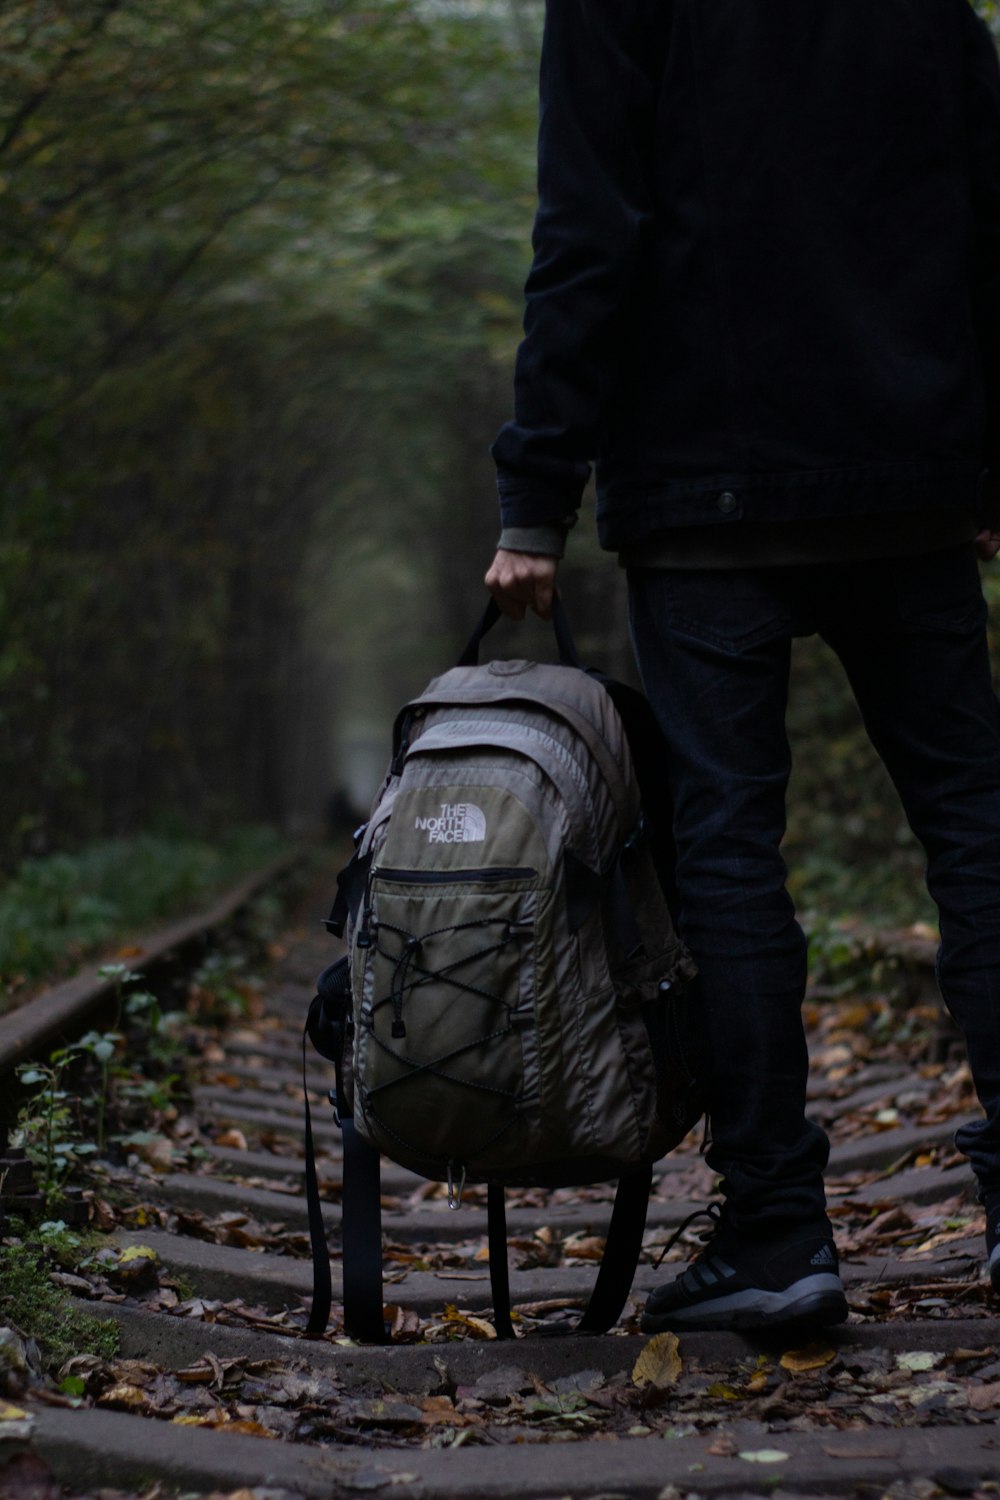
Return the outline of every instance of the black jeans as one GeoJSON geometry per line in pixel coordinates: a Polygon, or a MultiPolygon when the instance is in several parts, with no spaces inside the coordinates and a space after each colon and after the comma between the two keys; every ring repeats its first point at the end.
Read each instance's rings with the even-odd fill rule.
{"type": "Polygon", "coordinates": [[[721,1176],[734,1224],[750,1231],[824,1213],[823,1173],[829,1150],[825,1133],[805,1116],[807,1049],[800,1015],[806,977],[806,945],[787,891],[781,853],[790,758],[785,721],[792,636],[819,633],[843,662],[870,736],[900,793],[908,819],[926,851],[928,888],[940,911],[939,985],[963,1032],[985,1118],[961,1128],[956,1138],[984,1189],[1000,1187],[1000,717],[990,681],[983,597],[972,543],[938,552],[872,561],[734,571],[630,570],[630,622],[640,672],[670,748],[669,772],[675,805],[679,926],[699,966],[711,1067],[707,1091],[713,1138],[707,1161],[721,1176]]]}

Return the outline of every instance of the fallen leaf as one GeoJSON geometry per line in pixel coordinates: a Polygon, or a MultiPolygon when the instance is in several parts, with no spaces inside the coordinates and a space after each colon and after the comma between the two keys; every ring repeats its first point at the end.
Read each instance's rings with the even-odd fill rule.
{"type": "Polygon", "coordinates": [[[444,1317],[448,1324],[466,1329],[475,1337],[488,1340],[497,1340],[497,1330],[486,1320],[461,1311],[453,1304],[448,1304],[445,1309],[444,1317]]]}
{"type": "Polygon", "coordinates": [[[944,1354],[927,1351],[914,1351],[896,1355],[897,1367],[913,1372],[923,1372],[932,1370],[942,1363],[944,1359],[944,1354]]]}
{"type": "Polygon", "coordinates": [[[665,1332],[653,1336],[641,1352],[632,1369],[631,1378],[634,1384],[641,1387],[651,1386],[659,1390],[669,1389],[675,1385],[682,1371],[682,1366],[677,1335],[671,1332],[665,1332]]]}
{"type": "Polygon", "coordinates": [[[835,1350],[820,1343],[812,1343],[800,1349],[787,1351],[779,1360],[782,1368],[793,1373],[803,1373],[823,1368],[832,1363],[837,1357],[835,1350]]]}
{"type": "Polygon", "coordinates": [[[712,1456],[727,1457],[737,1456],[738,1446],[732,1437],[725,1433],[720,1433],[706,1451],[712,1456]]]}
{"type": "Polygon", "coordinates": [[[791,1457],[787,1452],[775,1449],[761,1449],[759,1450],[746,1450],[738,1452],[738,1457],[745,1461],[763,1464],[774,1464],[786,1461],[791,1457]]]}
{"type": "Polygon", "coordinates": [[[518,1316],[534,1318],[542,1318],[553,1312],[583,1310],[584,1302],[578,1298],[557,1298],[531,1302],[519,1303],[512,1313],[514,1319],[518,1316]]]}
{"type": "Polygon", "coordinates": [[[417,1476],[410,1473],[399,1472],[393,1473],[383,1469],[359,1470],[352,1474],[344,1474],[337,1479],[339,1484],[343,1489],[366,1491],[391,1486],[417,1483],[417,1476]]]}
{"type": "Polygon", "coordinates": [[[91,1222],[98,1229],[104,1232],[111,1232],[116,1226],[118,1221],[114,1209],[105,1199],[95,1198],[91,1200],[91,1222]]]}
{"type": "Polygon", "coordinates": [[[732,1386],[722,1382],[714,1382],[707,1387],[706,1394],[711,1397],[731,1401],[736,1401],[740,1399],[740,1394],[732,1386]]]}
{"type": "Polygon", "coordinates": [[[119,1255],[119,1264],[125,1265],[141,1259],[155,1261],[157,1260],[157,1252],[150,1247],[142,1245],[126,1247],[119,1255]]]}
{"type": "Polygon", "coordinates": [[[29,1415],[27,1411],[12,1404],[5,1401],[0,1400],[0,1422],[12,1422],[29,1420],[29,1415]]]}
{"type": "Polygon", "coordinates": [[[384,1321],[391,1325],[391,1341],[397,1343],[418,1342],[423,1334],[423,1324],[419,1315],[412,1309],[395,1305],[384,1307],[384,1321]]]}
{"type": "Polygon", "coordinates": [[[248,1151],[248,1145],[246,1137],[243,1132],[234,1127],[222,1132],[214,1138],[214,1144],[219,1147],[233,1149],[243,1152],[248,1151]]]}
{"type": "Polygon", "coordinates": [[[147,1411],[152,1409],[152,1403],[146,1392],[137,1386],[128,1384],[117,1384],[102,1393],[97,1399],[97,1405],[135,1411],[143,1410],[147,1411]]]}
{"type": "Polygon", "coordinates": [[[130,1140],[130,1147],[140,1159],[153,1167],[168,1170],[173,1166],[173,1157],[174,1149],[173,1144],[166,1136],[156,1135],[147,1140],[130,1140]]]}
{"type": "Polygon", "coordinates": [[[969,1392],[969,1405],[972,1410],[979,1411],[986,1411],[991,1410],[1000,1405],[1000,1381],[973,1387],[969,1392]]]}
{"type": "Polygon", "coordinates": [[[340,1409],[350,1422],[359,1424],[390,1428],[402,1428],[421,1425],[422,1410],[414,1404],[397,1399],[358,1399],[342,1401],[340,1409]]]}
{"type": "Polygon", "coordinates": [[[563,1243],[563,1253],[564,1259],[574,1259],[588,1261],[600,1261],[604,1255],[605,1245],[605,1240],[601,1237],[580,1235],[571,1237],[563,1243]]]}
{"type": "Polygon", "coordinates": [[[429,1426],[446,1426],[459,1428],[480,1425],[479,1420],[474,1415],[457,1412],[451,1399],[446,1396],[430,1396],[422,1399],[421,1404],[423,1409],[422,1424],[429,1426]]]}
{"type": "Polygon", "coordinates": [[[234,1432],[269,1439],[276,1439],[279,1435],[257,1422],[249,1420],[237,1420],[215,1423],[219,1427],[224,1427],[226,1431],[234,1432]]]}

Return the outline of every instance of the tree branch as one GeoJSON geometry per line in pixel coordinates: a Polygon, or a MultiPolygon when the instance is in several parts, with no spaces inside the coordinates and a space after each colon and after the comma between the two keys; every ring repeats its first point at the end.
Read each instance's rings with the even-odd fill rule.
{"type": "Polygon", "coordinates": [[[60,79],[68,69],[87,49],[104,28],[114,13],[121,8],[123,0],[105,0],[103,8],[91,25],[75,43],[71,45],[61,57],[44,85],[33,93],[15,113],[4,133],[0,138],[0,155],[9,150],[23,130],[30,119],[46,100],[60,79]]]}

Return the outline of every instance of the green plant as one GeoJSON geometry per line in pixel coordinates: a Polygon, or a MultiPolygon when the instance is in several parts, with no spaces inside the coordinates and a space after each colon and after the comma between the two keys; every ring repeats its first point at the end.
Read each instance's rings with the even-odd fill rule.
{"type": "Polygon", "coordinates": [[[12,1236],[0,1242],[0,1322],[13,1324],[21,1333],[36,1340],[46,1368],[53,1371],[74,1355],[86,1353],[108,1358],[114,1355],[118,1346],[118,1331],[113,1323],[78,1310],[67,1295],[50,1280],[51,1262],[63,1266],[79,1264],[80,1238],[69,1233],[59,1220],[42,1225],[30,1240],[23,1236],[12,1236]]]}
{"type": "Polygon", "coordinates": [[[108,1112],[112,1089],[113,1073],[112,1065],[118,1046],[123,1039],[119,1032],[99,1032],[91,1030],[69,1049],[74,1054],[90,1056],[97,1064],[99,1081],[97,1094],[91,1100],[95,1107],[97,1141],[96,1146],[97,1152],[102,1152],[105,1144],[108,1112]]]}
{"type": "Polygon", "coordinates": [[[247,960],[242,953],[220,949],[207,957],[194,975],[194,981],[189,994],[188,1007],[201,1021],[220,1022],[248,1015],[257,992],[259,982],[247,972],[247,960]]]}
{"type": "Polygon", "coordinates": [[[47,1063],[23,1064],[17,1071],[20,1083],[28,1087],[37,1086],[36,1091],[19,1110],[16,1128],[12,1134],[12,1144],[24,1149],[35,1168],[47,1212],[51,1212],[60,1199],[66,1178],[81,1160],[97,1152],[98,1146],[83,1139],[77,1096],[63,1086],[66,1071],[77,1054],[77,1047],[71,1046],[54,1050],[47,1063]]]}

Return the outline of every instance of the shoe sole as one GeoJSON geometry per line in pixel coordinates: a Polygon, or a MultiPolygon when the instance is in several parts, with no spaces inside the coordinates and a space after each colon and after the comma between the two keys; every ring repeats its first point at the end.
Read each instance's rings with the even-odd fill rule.
{"type": "MultiPolygon", "coordinates": [[[[847,1320],[849,1311],[839,1277],[830,1274],[806,1278],[784,1293],[749,1291],[690,1306],[670,1309],[663,1312],[646,1311],[641,1320],[642,1331],[646,1333],[695,1331],[766,1329],[790,1326],[801,1329],[840,1324],[847,1320]]],[[[996,1271],[1000,1277],[1000,1257],[996,1271]]]]}

